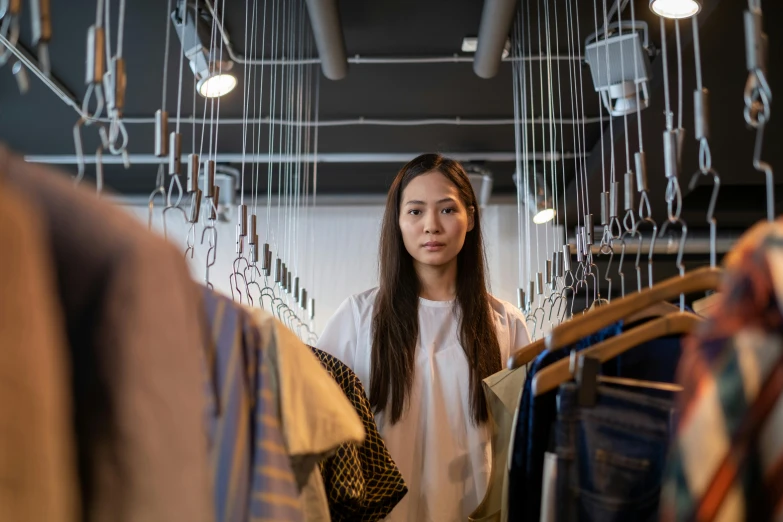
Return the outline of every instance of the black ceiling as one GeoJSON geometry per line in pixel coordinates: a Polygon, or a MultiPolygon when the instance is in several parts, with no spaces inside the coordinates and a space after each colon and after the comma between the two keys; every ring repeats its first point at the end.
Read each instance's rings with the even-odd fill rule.
{"type": "MultiPolygon", "coordinates": [[[[335,82],[320,78],[320,119],[325,120],[351,118],[513,118],[512,66],[505,62],[496,78],[487,81],[474,75],[471,62],[438,64],[350,65],[347,78],[335,82]]],[[[712,148],[714,164],[724,182],[717,213],[720,226],[745,227],[763,216],[763,177],[751,167],[753,135],[744,125],[742,93],[746,79],[742,13],[747,3],[737,0],[703,0],[704,9],[700,19],[705,84],[712,93],[712,148]]],[[[397,0],[393,2],[338,1],[348,56],[444,56],[459,53],[462,37],[477,34],[483,4],[474,0],[397,0]]],[[[457,152],[514,152],[514,127],[508,124],[487,126],[380,127],[376,126],[321,127],[319,135],[319,152],[359,152],[366,153],[438,151],[457,152]]],[[[24,154],[73,154],[72,127],[78,116],[35,78],[28,94],[22,97],[7,66],[0,71],[0,138],[24,154]]],[[[128,1],[125,44],[128,76],[127,117],[151,117],[160,106],[166,3],[161,0],[128,1]]],[[[94,17],[95,0],[52,0],[53,36],[51,50],[53,75],[79,100],[83,97],[85,34],[94,17]]],[[[400,165],[391,163],[323,164],[319,168],[319,194],[384,193],[400,165]]],[[[643,115],[654,214],[659,220],[664,214],[661,132],[664,127],[660,56],[654,58],[652,105],[643,115]]],[[[118,192],[139,194],[148,193],[154,186],[156,166],[135,164],[129,170],[113,165],[106,168],[107,184],[118,192]]],[[[770,41],[770,82],[774,90],[781,85],[780,36],[774,29],[783,18],[783,6],[778,0],[763,1],[770,41]]],[[[598,195],[601,189],[600,125],[587,125],[587,149],[590,153],[588,179],[594,214],[598,214],[598,195]]],[[[581,39],[595,31],[592,0],[558,0],[560,45],[564,50],[566,42],[563,5],[572,1],[579,19],[581,39]]],[[[245,2],[227,2],[226,25],[237,53],[245,53],[245,2]]],[[[683,25],[685,66],[685,114],[691,113],[694,81],[690,23],[683,25]]],[[[685,198],[684,217],[698,226],[703,220],[710,188],[700,188],[685,198]]],[[[129,124],[130,152],[151,154],[153,126],[149,124],[129,124]]],[[[173,114],[177,96],[179,42],[172,33],[168,82],[168,111],[173,114]]],[[[487,163],[495,176],[495,193],[513,193],[514,162],[487,163]]],[[[241,152],[242,125],[223,125],[219,133],[220,152],[241,152]]],[[[781,165],[779,118],[774,117],[768,126],[766,156],[773,165],[781,165]]],[[[242,118],[241,86],[221,101],[220,117],[242,118]]],[[[650,13],[647,0],[635,0],[637,16],[650,22],[652,41],[661,48],[657,19],[650,13]]],[[[696,168],[697,147],[693,139],[686,140],[684,187],[696,168]]],[[[617,173],[625,172],[623,121],[616,119],[617,173]]],[[[597,116],[598,102],[585,67],[585,105],[587,116],[597,116]]],[[[569,215],[575,215],[574,164],[566,163],[569,215]]],[[[192,81],[186,67],[182,109],[185,116],[192,113],[192,81]]],[[[30,45],[29,19],[24,14],[21,43],[30,45]]],[[[562,116],[572,116],[570,95],[564,94],[562,116]]],[[[191,126],[183,125],[185,152],[189,152],[191,126]]],[[[532,53],[538,53],[538,32],[533,35],[532,53]]],[[[535,14],[540,0],[523,0],[523,6],[530,2],[535,14]]],[[[202,114],[203,99],[198,98],[197,116],[202,114]]],[[[565,129],[565,143],[572,139],[571,129],[565,129]]],[[[242,66],[233,69],[242,83],[242,66]]],[[[565,61],[560,64],[564,79],[568,71],[565,61]]],[[[636,136],[632,131],[631,150],[636,150],[636,136]]],[[[691,115],[686,116],[686,127],[693,128],[691,115]]],[[[636,118],[630,117],[629,126],[635,130],[636,118]]],[[[96,141],[88,141],[87,150],[94,148],[96,141]]],[[[604,129],[608,150],[608,127],[604,129]]]]}

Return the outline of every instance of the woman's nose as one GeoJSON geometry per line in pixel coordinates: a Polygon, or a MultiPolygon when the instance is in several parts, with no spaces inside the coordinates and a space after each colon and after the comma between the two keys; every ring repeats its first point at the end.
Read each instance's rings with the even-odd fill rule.
{"type": "Polygon", "coordinates": [[[438,234],[442,232],[441,224],[439,218],[439,214],[435,212],[428,212],[425,221],[425,233],[430,234],[438,234]]]}

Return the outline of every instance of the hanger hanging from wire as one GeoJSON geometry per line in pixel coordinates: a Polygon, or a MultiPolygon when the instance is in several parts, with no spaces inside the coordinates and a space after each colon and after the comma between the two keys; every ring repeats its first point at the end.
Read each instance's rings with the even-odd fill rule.
{"type": "MultiPolygon", "coordinates": [[[[685,268],[683,262],[684,246],[687,238],[688,228],[686,222],[681,218],[682,202],[682,196],[679,181],[679,173],[681,169],[681,157],[682,141],[684,137],[682,101],[683,91],[682,60],[682,48],[679,21],[675,20],[678,78],[677,82],[678,90],[678,127],[674,130],[673,123],[674,116],[671,110],[668,63],[668,45],[666,41],[666,28],[664,18],[660,18],[665,104],[666,129],[663,134],[663,142],[665,173],[667,180],[666,197],[668,218],[661,228],[660,237],[664,236],[670,226],[679,225],[681,231],[677,259],[677,266],[681,277],[685,275],[685,268]]],[[[685,304],[684,294],[680,294],[680,307],[683,311],[685,304]]]]}
{"type": "MultiPolygon", "coordinates": [[[[184,223],[188,221],[188,213],[180,206],[184,195],[183,187],[180,179],[182,147],[181,122],[183,79],[184,49],[185,43],[184,38],[180,38],[180,43],[176,117],[175,128],[168,136],[168,159],[167,172],[170,178],[166,200],[166,205],[162,214],[164,237],[168,237],[168,230],[166,214],[173,211],[182,215],[184,223]]],[[[183,27],[186,22],[188,6],[187,0],[177,0],[176,8],[170,17],[178,27],[183,27]]],[[[193,9],[198,10],[197,3],[193,9]]],[[[189,158],[191,161],[196,158],[189,158]]]]}
{"type": "Polygon", "coordinates": [[[775,217],[774,182],[774,173],[771,165],[762,159],[763,151],[764,131],[771,117],[772,91],[767,78],[768,39],[763,27],[764,18],[760,0],[748,0],[748,10],[744,12],[747,68],[749,73],[744,92],[745,109],[744,113],[746,122],[756,133],[753,161],[753,169],[765,174],[766,182],[767,210],[767,221],[773,221],[775,217]]]}

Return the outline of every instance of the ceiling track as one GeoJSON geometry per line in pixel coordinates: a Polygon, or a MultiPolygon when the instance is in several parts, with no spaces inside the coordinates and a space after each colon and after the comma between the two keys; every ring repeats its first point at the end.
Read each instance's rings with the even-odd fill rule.
{"type": "MultiPolygon", "coordinates": [[[[370,153],[327,153],[288,155],[290,154],[264,154],[218,153],[213,158],[218,163],[294,163],[306,162],[331,163],[391,163],[395,164],[406,163],[412,158],[418,156],[421,152],[372,152],[370,153]]],[[[443,155],[460,162],[515,162],[516,152],[442,152],[443,155]]],[[[26,162],[35,163],[69,165],[77,164],[80,160],[74,153],[64,155],[28,155],[24,158],[26,162]]],[[[583,156],[582,154],[553,152],[539,152],[531,155],[531,159],[538,161],[556,161],[572,159],[583,156]]],[[[131,164],[142,165],[155,165],[167,162],[169,158],[161,158],[151,154],[130,154],[128,158],[131,164]]],[[[102,165],[123,164],[123,157],[110,155],[102,158],[102,165]]],[[[97,158],[91,154],[82,158],[85,164],[94,164],[97,158]]],[[[187,155],[182,155],[182,161],[187,162],[187,155]]]]}
{"type": "MultiPolygon", "coordinates": [[[[512,125],[521,123],[530,124],[556,124],[575,125],[599,123],[600,117],[589,117],[581,119],[567,118],[557,118],[553,119],[541,118],[529,118],[524,121],[516,121],[512,118],[476,119],[456,117],[452,118],[389,119],[375,118],[359,118],[312,121],[304,121],[286,120],[266,117],[245,119],[241,118],[227,118],[221,117],[215,124],[228,125],[239,125],[246,124],[257,125],[262,124],[301,127],[314,127],[367,126],[423,126],[442,125],[465,126],[495,126],[512,125]]],[[[153,115],[148,117],[126,117],[121,120],[127,124],[155,124],[155,119],[153,115]]],[[[203,118],[188,116],[180,119],[180,124],[191,125],[195,124],[200,125],[204,123],[203,118]]]]}

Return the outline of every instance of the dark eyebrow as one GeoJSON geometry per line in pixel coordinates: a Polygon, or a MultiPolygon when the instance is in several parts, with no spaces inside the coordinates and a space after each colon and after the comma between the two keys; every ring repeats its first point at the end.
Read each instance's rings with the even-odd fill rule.
{"type": "MultiPolygon", "coordinates": [[[[453,203],[455,202],[454,198],[450,197],[448,197],[437,201],[437,204],[449,203],[453,203]]],[[[407,202],[406,201],[406,205],[423,205],[427,204],[423,201],[417,200],[412,200],[407,202]]]]}

